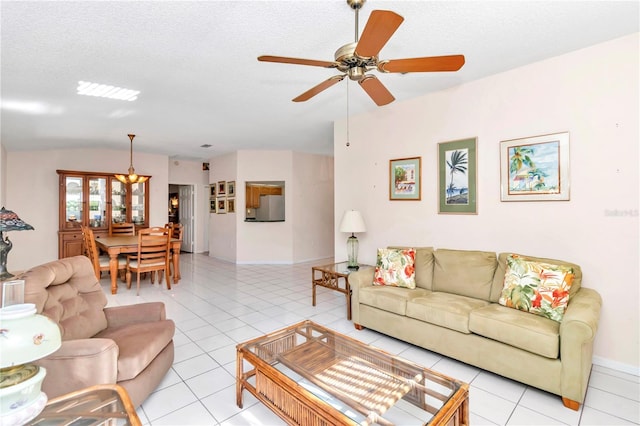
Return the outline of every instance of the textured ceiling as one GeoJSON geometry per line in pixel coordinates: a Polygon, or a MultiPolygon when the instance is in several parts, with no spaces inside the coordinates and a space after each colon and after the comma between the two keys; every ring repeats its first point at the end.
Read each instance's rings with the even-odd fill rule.
{"type": "MultiPolygon", "coordinates": [[[[348,106],[353,115],[378,108],[358,85],[346,79],[306,102],[294,103],[291,99],[338,72],[332,69],[258,62],[255,57],[265,54],[331,61],[337,48],[354,40],[354,13],[344,0],[148,2],[70,1],[1,1],[1,141],[7,151],[91,147],[129,149],[128,132],[137,134],[134,150],[162,154],[178,159],[206,159],[239,149],[283,149],[330,154],[333,148],[333,120],[345,118],[348,106]],[[137,101],[130,102],[81,96],[75,94],[78,80],[103,83],[142,91],[137,101]]],[[[639,1],[394,1],[368,0],[360,13],[360,33],[373,9],[393,10],[406,19],[380,53],[381,60],[464,53],[467,64],[457,73],[376,74],[398,102],[614,38],[639,31],[639,1]]]]}

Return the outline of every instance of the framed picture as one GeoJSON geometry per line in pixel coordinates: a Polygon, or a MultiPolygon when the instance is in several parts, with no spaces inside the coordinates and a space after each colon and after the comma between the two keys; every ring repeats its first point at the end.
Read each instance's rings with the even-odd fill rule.
{"type": "Polygon", "coordinates": [[[229,198],[231,199],[227,199],[227,213],[235,213],[235,199],[233,198],[229,198]]]}
{"type": "Polygon", "coordinates": [[[218,181],[217,184],[217,188],[216,195],[218,196],[222,196],[226,195],[226,181],[218,181]]]}
{"type": "Polygon", "coordinates": [[[235,195],[235,181],[230,181],[228,182],[227,183],[227,196],[230,197],[234,197],[235,195]]]}
{"type": "Polygon", "coordinates": [[[566,201],[570,199],[569,164],[569,132],[551,134],[503,141],[500,143],[501,201],[566,201]]]}
{"type": "Polygon", "coordinates": [[[216,195],[216,183],[212,183],[214,184],[210,184],[210,200],[214,200],[216,195]]]}
{"type": "Polygon", "coordinates": [[[477,214],[477,137],[461,140],[438,143],[438,192],[439,196],[438,213],[443,214],[477,214]]]}
{"type": "Polygon", "coordinates": [[[226,198],[225,198],[220,197],[216,199],[216,213],[221,214],[225,214],[226,212],[226,198]]]}
{"type": "MultiPolygon", "coordinates": [[[[216,213],[216,203],[215,199],[211,199],[213,200],[210,200],[210,213],[216,213]]],[[[215,186],[214,187],[215,189],[215,186]]]]}
{"type": "Polygon", "coordinates": [[[421,200],[421,157],[414,157],[412,158],[395,159],[390,160],[389,183],[389,200],[421,200]]]}

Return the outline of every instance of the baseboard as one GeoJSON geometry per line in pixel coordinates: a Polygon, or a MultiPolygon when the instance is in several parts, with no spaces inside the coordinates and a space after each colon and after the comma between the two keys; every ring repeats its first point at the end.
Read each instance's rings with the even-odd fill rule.
{"type": "Polygon", "coordinates": [[[640,376],[640,367],[622,363],[605,358],[596,356],[593,356],[593,364],[596,365],[636,376],[640,376]]]}

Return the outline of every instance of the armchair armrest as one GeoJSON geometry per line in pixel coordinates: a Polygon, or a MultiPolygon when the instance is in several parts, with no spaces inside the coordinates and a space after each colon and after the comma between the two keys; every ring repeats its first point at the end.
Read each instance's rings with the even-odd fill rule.
{"type": "Polygon", "coordinates": [[[35,362],[47,370],[42,389],[47,395],[49,399],[93,385],[100,384],[116,383],[117,377],[117,361],[120,350],[113,340],[100,338],[82,339],[63,341],[60,349],[48,356],[35,362]]]}
{"type": "Polygon", "coordinates": [[[583,402],[592,365],[593,344],[599,321],[602,302],[602,298],[595,290],[583,287],[575,295],[571,297],[560,326],[560,357],[562,362],[561,385],[562,396],[579,403],[583,402]]]}
{"type": "Polygon", "coordinates": [[[130,324],[154,321],[162,320],[166,319],[166,312],[164,303],[160,302],[150,302],[131,305],[108,307],[103,310],[107,318],[108,328],[114,328],[130,324]]]}

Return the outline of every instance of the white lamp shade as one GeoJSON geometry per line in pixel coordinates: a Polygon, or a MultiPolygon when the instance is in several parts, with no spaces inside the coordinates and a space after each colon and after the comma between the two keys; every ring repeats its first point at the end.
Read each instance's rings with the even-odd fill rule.
{"type": "Polygon", "coordinates": [[[347,210],[342,219],[340,227],[340,232],[354,233],[359,232],[366,232],[366,227],[362,216],[360,212],[355,210],[347,210]]]}
{"type": "Polygon", "coordinates": [[[0,309],[0,326],[2,333],[0,340],[0,368],[16,366],[40,359],[56,351],[61,345],[61,334],[58,325],[49,318],[36,313],[35,305],[30,303],[12,305],[0,309]]]}

